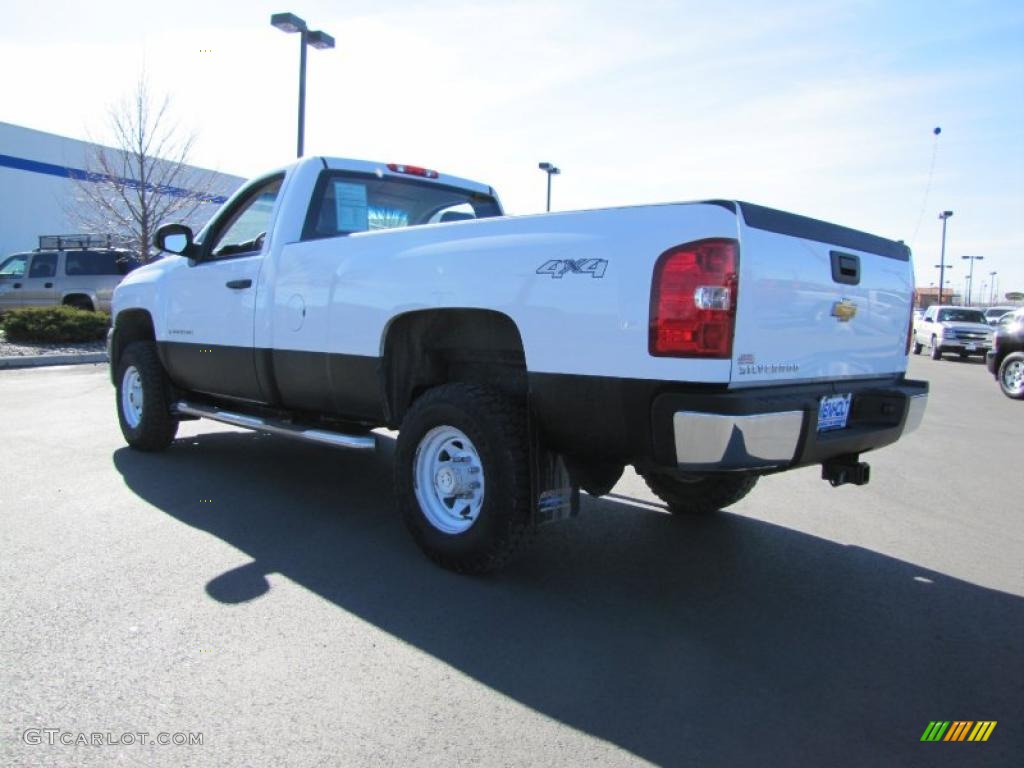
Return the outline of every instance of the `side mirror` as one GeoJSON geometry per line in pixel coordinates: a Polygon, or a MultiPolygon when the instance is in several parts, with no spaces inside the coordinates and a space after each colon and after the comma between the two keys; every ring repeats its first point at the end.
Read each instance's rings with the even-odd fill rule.
{"type": "Polygon", "coordinates": [[[164,251],[193,258],[195,249],[193,241],[193,232],[188,226],[181,224],[164,224],[157,229],[154,238],[154,244],[158,250],[164,251]]]}

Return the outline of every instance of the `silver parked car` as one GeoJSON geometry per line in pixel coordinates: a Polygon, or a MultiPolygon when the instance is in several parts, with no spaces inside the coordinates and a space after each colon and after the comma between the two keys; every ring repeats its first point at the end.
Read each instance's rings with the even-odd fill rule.
{"type": "MultiPolygon", "coordinates": [[[[56,238],[55,248],[40,247],[34,251],[14,254],[0,261],[0,312],[21,307],[68,305],[89,310],[110,311],[110,302],[114,289],[129,272],[140,264],[130,251],[107,247],[89,247],[89,239],[56,238]]],[[[40,237],[41,244],[49,242],[47,238],[40,237]]]]}
{"type": "Polygon", "coordinates": [[[987,321],[990,325],[994,327],[998,325],[1001,318],[1012,312],[1017,308],[1012,306],[994,306],[984,309],[984,313],[987,321]]]}

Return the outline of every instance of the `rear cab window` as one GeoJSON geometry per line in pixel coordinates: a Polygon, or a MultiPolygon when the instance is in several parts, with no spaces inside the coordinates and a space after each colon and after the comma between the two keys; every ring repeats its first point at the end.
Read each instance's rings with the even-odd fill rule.
{"type": "Polygon", "coordinates": [[[323,171],[318,179],[307,215],[302,236],[303,241],[369,231],[492,217],[502,215],[497,201],[490,195],[431,182],[343,171],[323,171]]]}

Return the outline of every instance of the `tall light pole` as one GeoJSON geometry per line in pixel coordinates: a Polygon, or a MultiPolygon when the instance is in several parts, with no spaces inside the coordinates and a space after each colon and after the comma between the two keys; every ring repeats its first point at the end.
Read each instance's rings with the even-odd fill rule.
{"type": "Polygon", "coordinates": [[[278,13],[271,16],[271,25],[287,33],[300,33],[300,60],[299,83],[298,118],[297,157],[301,158],[304,152],[305,96],[306,66],[306,45],[319,49],[330,49],[335,47],[335,42],[333,37],[325,32],[317,30],[311,32],[307,27],[306,22],[294,14],[290,13],[278,13]]]}
{"type": "Polygon", "coordinates": [[[968,285],[967,302],[966,306],[971,306],[972,302],[973,284],[973,275],[974,261],[983,260],[984,256],[968,256],[966,255],[961,257],[964,260],[970,260],[970,269],[968,279],[968,285]]]}
{"type": "Polygon", "coordinates": [[[990,285],[989,306],[994,305],[995,301],[994,299],[995,295],[996,287],[996,277],[998,273],[997,271],[992,271],[989,273],[990,277],[990,285]]]}
{"type": "Polygon", "coordinates": [[[551,179],[553,175],[557,175],[561,173],[560,169],[548,162],[541,162],[538,166],[541,170],[545,171],[547,175],[547,204],[546,209],[549,213],[551,209],[551,179]]]}
{"type": "MultiPolygon", "coordinates": [[[[941,264],[937,264],[933,267],[940,270],[940,276],[944,275],[944,271],[952,269],[954,265],[950,265],[945,267],[941,264]]],[[[938,296],[935,304],[942,305],[942,290],[943,282],[940,281],[939,285],[938,296]]],[[[946,283],[950,282],[949,280],[945,280],[946,283]]]]}
{"type": "Polygon", "coordinates": [[[938,218],[942,220],[942,235],[940,265],[940,275],[939,288],[938,303],[942,305],[944,279],[945,263],[944,257],[946,238],[947,219],[953,215],[953,211],[943,211],[939,214],[938,218]]]}

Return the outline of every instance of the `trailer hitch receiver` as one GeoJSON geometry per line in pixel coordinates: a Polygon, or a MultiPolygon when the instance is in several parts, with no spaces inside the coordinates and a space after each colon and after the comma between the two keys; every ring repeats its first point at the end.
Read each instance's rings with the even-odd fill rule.
{"type": "Polygon", "coordinates": [[[828,460],[822,464],[822,479],[827,480],[834,488],[845,484],[866,485],[870,479],[870,465],[859,461],[859,455],[854,455],[841,456],[828,460]]]}

